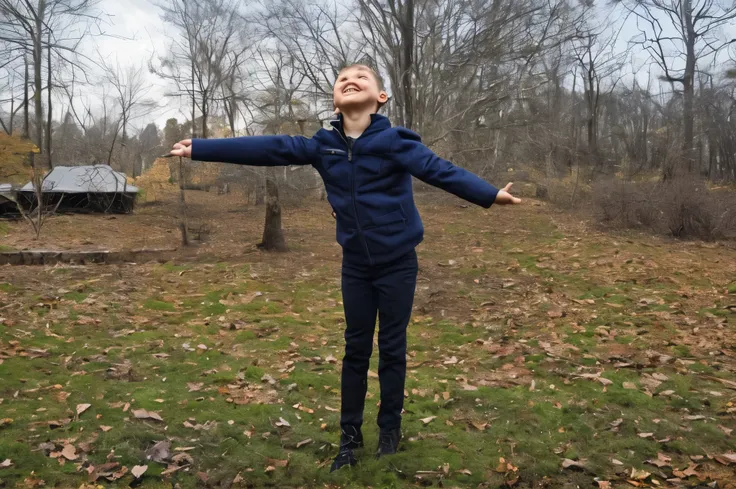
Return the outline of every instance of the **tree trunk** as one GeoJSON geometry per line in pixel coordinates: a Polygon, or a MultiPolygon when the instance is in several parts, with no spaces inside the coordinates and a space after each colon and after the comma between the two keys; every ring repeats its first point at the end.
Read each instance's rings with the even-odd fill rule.
{"type": "Polygon", "coordinates": [[[264,204],[265,198],[265,192],[264,177],[259,173],[256,181],[255,190],[255,200],[254,205],[258,206],[264,204]]]}
{"type": "Polygon", "coordinates": [[[412,83],[414,40],[414,0],[406,0],[404,7],[405,10],[403,18],[402,34],[403,42],[403,54],[402,81],[404,94],[405,116],[405,127],[412,130],[413,122],[413,113],[414,111],[412,83]]]}
{"type": "Polygon", "coordinates": [[[195,123],[196,111],[195,83],[195,67],[194,60],[192,57],[191,63],[191,67],[192,87],[191,91],[192,97],[192,106],[191,110],[192,114],[191,119],[191,126],[192,138],[196,138],[197,136],[195,123]]]}
{"type": "Polygon", "coordinates": [[[51,33],[49,30],[48,35],[47,62],[47,106],[46,141],[46,151],[48,162],[49,169],[53,168],[52,155],[52,75],[51,52],[51,33]]]}
{"type": "Polygon", "coordinates": [[[266,180],[266,192],[267,196],[266,203],[266,212],[263,239],[257,247],[270,251],[274,251],[283,252],[288,251],[283,234],[281,223],[281,210],[277,185],[275,179],[272,174],[269,174],[266,180]]]}
{"type": "Polygon", "coordinates": [[[181,234],[182,246],[189,246],[186,210],[184,177],[183,164],[183,158],[179,156],[178,175],[180,192],[179,209],[179,215],[180,221],[179,226],[181,234]]]}
{"type": "Polygon", "coordinates": [[[22,137],[26,139],[30,139],[29,116],[29,94],[30,78],[28,58],[27,51],[24,55],[24,66],[25,70],[24,75],[24,121],[23,132],[22,137]]]}
{"type": "MultiPolygon", "coordinates": [[[[43,121],[42,92],[42,59],[43,55],[42,48],[42,32],[44,25],[44,20],[46,0],[39,0],[38,11],[35,20],[35,29],[33,37],[34,86],[35,90],[34,96],[35,110],[36,136],[36,145],[41,153],[44,154],[43,135],[43,130],[44,126],[43,121]]],[[[47,158],[46,162],[48,166],[49,161],[47,158]]]]}
{"type": "Polygon", "coordinates": [[[684,168],[690,174],[693,170],[695,157],[694,152],[694,80],[696,60],[695,48],[696,34],[694,30],[693,23],[692,0],[685,0],[682,7],[684,11],[682,13],[685,22],[686,34],[686,60],[685,71],[683,79],[683,118],[684,128],[683,151],[685,165],[684,168]]]}

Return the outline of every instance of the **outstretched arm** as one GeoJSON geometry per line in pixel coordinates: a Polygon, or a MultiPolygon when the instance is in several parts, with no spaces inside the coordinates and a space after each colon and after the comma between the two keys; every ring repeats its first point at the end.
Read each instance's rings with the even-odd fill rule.
{"type": "Polygon", "coordinates": [[[246,165],[264,166],[307,165],[314,163],[317,154],[316,143],[311,139],[299,136],[294,137],[283,135],[277,136],[250,136],[234,138],[202,139],[187,139],[174,144],[171,155],[191,158],[200,161],[222,162],[246,165]]]}
{"type": "Polygon", "coordinates": [[[425,182],[449,192],[472,203],[487,208],[495,203],[500,205],[521,203],[520,199],[512,196],[509,192],[512,184],[508,184],[504,189],[500,190],[471,172],[456,166],[438,156],[422,143],[419,135],[405,128],[397,128],[397,137],[393,144],[392,153],[398,155],[397,162],[404,167],[414,176],[425,182]]]}

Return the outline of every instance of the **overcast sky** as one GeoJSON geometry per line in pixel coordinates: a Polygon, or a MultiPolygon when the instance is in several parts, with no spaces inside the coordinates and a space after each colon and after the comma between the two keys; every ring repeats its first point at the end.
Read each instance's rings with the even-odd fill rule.
{"type": "MultiPolygon", "coordinates": [[[[160,21],[159,10],[150,0],[101,0],[98,9],[105,13],[103,29],[109,36],[97,37],[86,43],[85,50],[93,59],[97,58],[97,50],[108,60],[113,61],[118,60],[121,65],[132,64],[143,64],[151,87],[150,96],[161,103],[162,108],[155,113],[134,122],[135,129],[140,129],[153,119],[161,129],[168,117],[176,117],[183,121],[187,116],[181,110],[179,100],[174,98],[168,99],[164,96],[166,89],[159,78],[147,72],[147,61],[157,53],[166,52],[168,42],[165,33],[166,26],[160,21]]],[[[620,34],[618,49],[624,49],[631,38],[639,33],[634,16],[630,16],[620,34]]],[[[646,62],[645,55],[641,52],[633,65],[640,69],[646,62]]],[[[609,22],[616,17],[607,12],[600,11],[602,22],[609,22]]],[[[99,97],[102,90],[99,85],[89,88],[89,93],[99,97]]],[[[646,65],[638,75],[646,83],[646,65]]],[[[727,33],[736,38],[736,29],[729,28],[727,33]]],[[[629,66],[624,70],[630,72],[633,67],[629,66]]],[[[724,55],[724,64],[728,57],[724,55]]],[[[94,77],[96,72],[89,75],[94,77]]]]}

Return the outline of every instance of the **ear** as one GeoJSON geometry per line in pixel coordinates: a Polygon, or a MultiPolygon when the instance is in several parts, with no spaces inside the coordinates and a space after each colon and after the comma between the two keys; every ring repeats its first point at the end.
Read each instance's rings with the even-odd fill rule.
{"type": "Polygon", "coordinates": [[[389,97],[388,96],[387,92],[382,90],[379,94],[378,99],[379,103],[383,104],[387,102],[389,97]]]}

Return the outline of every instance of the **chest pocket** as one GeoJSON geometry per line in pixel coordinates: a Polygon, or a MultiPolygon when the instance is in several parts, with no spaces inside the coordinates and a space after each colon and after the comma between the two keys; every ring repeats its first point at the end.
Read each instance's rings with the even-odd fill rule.
{"type": "Polygon", "coordinates": [[[320,151],[321,161],[327,183],[343,188],[349,187],[350,169],[351,162],[348,161],[346,150],[334,148],[324,148],[320,151]]]}

